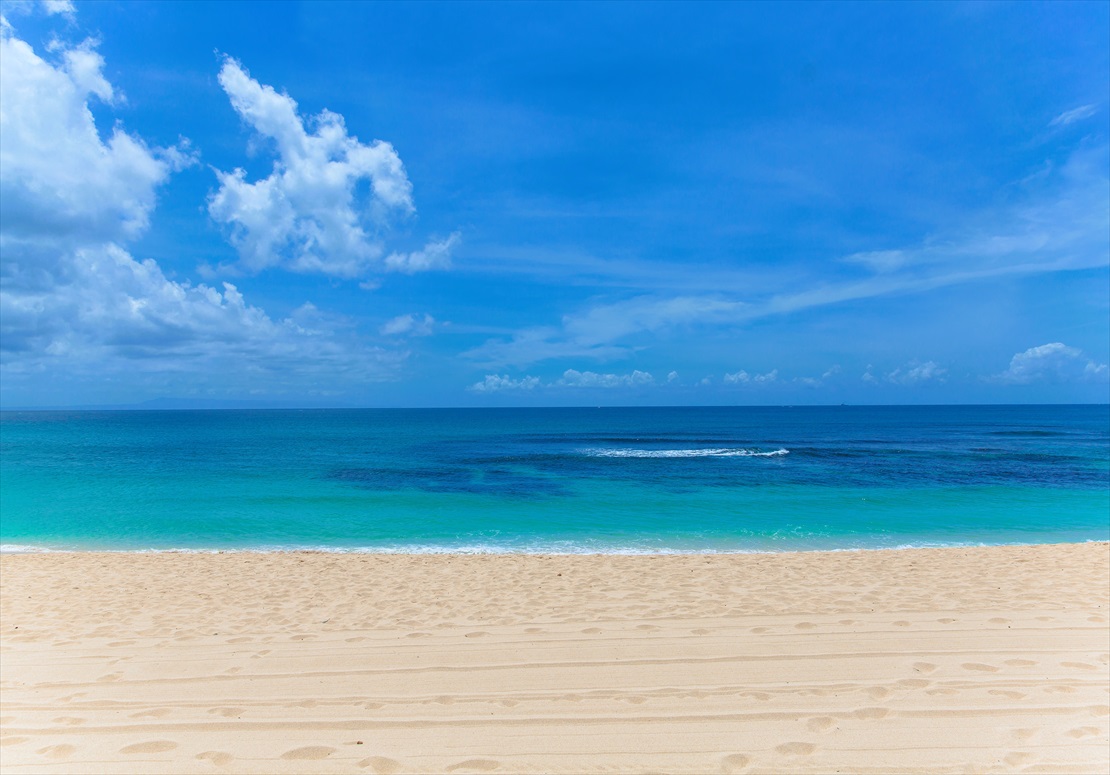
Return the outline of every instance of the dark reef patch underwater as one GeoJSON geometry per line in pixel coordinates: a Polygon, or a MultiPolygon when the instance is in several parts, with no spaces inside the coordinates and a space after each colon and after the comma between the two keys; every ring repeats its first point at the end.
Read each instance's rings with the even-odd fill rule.
{"type": "Polygon", "coordinates": [[[956,406],[948,407],[862,407],[72,412],[0,412],[1,541],[6,548],[213,549],[312,548],[379,551],[710,551],[816,549],[1102,540],[1110,539],[1110,407],[1106,406],[956,406]]]}

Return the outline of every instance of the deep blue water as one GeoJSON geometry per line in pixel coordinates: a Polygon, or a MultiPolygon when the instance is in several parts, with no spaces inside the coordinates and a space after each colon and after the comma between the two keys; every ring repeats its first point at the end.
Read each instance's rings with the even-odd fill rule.
{"type": "Polygon", "coordinates": [[[970,406],[966,407],[631,408],[571,409],[158,411],[142,412],[0,412],[0,544],[23,547],[141,549],[323,548],[372,550],[623,551],[777,550],[1110,540],[1110,406],[970,406]]]}

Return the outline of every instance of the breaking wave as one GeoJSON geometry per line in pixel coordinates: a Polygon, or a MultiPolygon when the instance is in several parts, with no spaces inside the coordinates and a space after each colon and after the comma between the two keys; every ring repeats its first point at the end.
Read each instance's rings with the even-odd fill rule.
{"type": "Polygon", "coordinates": [[[789,454],[789,450],[782,448],[775,450],[765,451],[742,448],[708,448],[686,449],[660,449],[654,450],[627,448],[591,448],[580,450],[582,454],[593,457],[624,458],[688,458],[711,457],[780,457],[789,454]]]}

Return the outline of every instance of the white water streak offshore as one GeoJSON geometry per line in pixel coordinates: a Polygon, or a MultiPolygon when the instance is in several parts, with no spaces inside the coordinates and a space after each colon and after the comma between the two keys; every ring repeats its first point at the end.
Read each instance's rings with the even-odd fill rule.
{"type": "Polygon", "coordinates": [[[580,449],[581,453],[593,457],[630,458],[688,458],[711,457],[779,457],[789,454],[789,450],[782,448],[775,450],[768,451],[740,448],[663,449],[659,450],[653,450],[626,448],[611,449],[603,448],[580,449]]]}

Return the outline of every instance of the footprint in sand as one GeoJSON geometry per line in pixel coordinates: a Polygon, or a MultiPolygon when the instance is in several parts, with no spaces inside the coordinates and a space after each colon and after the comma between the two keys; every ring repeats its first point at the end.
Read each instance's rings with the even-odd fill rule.
{"type": "Polygon", "coordinates": [[[108,674],[100,677],[96,680],[99,682],[111,682],[118,681],[122,678],[123,674],[118,672],[116,673],[108,674]]]}
{"type": "Polygon", "coordinates": [[[234,756],[225,752],[217,751],[206,751],[194,756],[198,760],[207,760],[219,766],[223,766],[228,764],[234,760],[234,756]]]}
{"type": "Polygon", "coordinates": [[[804,756],[812,754],[817,749],[814,744],[802,742],[788,742],[775,747],[775,751],[783,755],[804,756]]]}
{"type": "Polygon", "coordinates": [[[998,672],[999,668],[991,665],[980,663],[964,663],[960,666],[965,670],[981,672],[998,672]]]}
{"type": "Polygon", "coordinates": [[[1097,736],[1100,732],[1099,728],[1090,726],[1071,729],[1066,734],[1070,737],[1076,739],[1082,739],[1086,737],[1097,736]]]}
{"type": "Polygon", "coordinates": [[[856,718],[862,720],[876,720],[886,718],[890,713],[889,709],[878,707],[859,708],[851,714],[856,718]]]}
{"type": "Polygon", "coordinates": [[[379,775],[392,775],[398,772],[402,769],[401,763],[385,757],[375,756],[360,761],[356,764],[361,768],[368,768],[379,775]]]}
{"type": "Polygon", "coordinates": [[[172,711],[168,708],[157,708],[132,714],[131,714],[130,718],[161,718],[169,715],[172,711]]]}
{"type": "Polygon", "coordinates": [[[1005,618],[999,617],[995,617],[988,620],[990,624],[996,624],[1000,625],[1005,624],[1010,624],[1011,620],[1005,618]]]}
{"type": "Polygon", "coordinates": [[[768,632],[771,629],[768,627],[756,627],[751,629],[752,633],[760,634],[768,632]]]}
{"type": "Polygon", "coordinates": [[[287,760],[318,760],[325,759],[337,750],[327,746],[306,746],[290,750],[281,754],[281,758],[287,760]]]}
{"type": "Polygon", "coordinates": [[[599,634],[603,631],[601,629],[594,627],[590,628],[584,629],[581,631],[583,634],[599,634]]]}
{"type": "Polygon", "coordinates": [[[921,679],[902,679],[897,682],[897,686],[900,688],[916,689],[928,687],[932,682],[921,679]]]}
{"type": "Polygon", "coordinates": [[[1027,695],[1020,692],[1008,690],[989,690],[988,694],[996,696],[1003,696],[1012,699],[1024,699],[1027,695]]]}
{"type": "Polygon", "coordinates": [[[76,746],[65,744],[46,747],[38,750],[37,753],[51,758],[65,758],[70,756],[77,751],[76,746]]]}
{"type": "Polygon", "coordinates": [[[488,633],[484,631],[475,631],[473,632],[469,632],[464,635],[465,638],[475,638],[484,637],[488,635],[488,633]]]}
{"type": "Polygon", "coordinates": [[[173,750],[177,748],[178,744],[174,742],[165,740],[155,740],[126,746],[118,752],[128,754],[144,754],[161,753],[173,750]]]}
{"type": "Polygon", "coordinates": [[[431,634],[426,632],[413,632],[406,635],[406,637],[411,639],[431,637],[431,634]]]}
{"type": "Polygon", "coordinates": [[[1014,767],[1030,763],[1032,761],[1036,758],[1033,754],[1026,752],[1012,752],[1003,757],[1003,761],[1009,766],[1014,767]]]}
{"type": "Polygon", "coordinates": [[[936,621],[943,624],[948,624],[955,623],[957,620],[953,618],[941,618],[936,621]]]}
{"type": "Polygon", "coordinates": [[[890,694],[890,690],[880,686],[872,686],[865,691],[874,699],[881,699],[886,697],[890,694]]]}
{"type": "Polygon", "coordinates": [[[1094,623],[1104,623],[1107,621],[1105,617],[1095,615],[1095,616],[1088,617],[1087,621],[1094,623]]]}
{"type": "Polygon", "coordinates": [[[811,718],[807,723],[807,727],[810,731],[817,732],[823,732],[829,729],[835,725],[835,719],[827,716],[811,718]]]}
{"type": "Polygon", "coordinates": [[[216,707],[208,710],[207,713],[214,714],[229,718],[241,716],[245,712],[243,708],[230,707],[216,707]]]}
{"type": "Polygon", "coordinates": [[[911,626],[911,622],[906,620],[899,620],[892,623],[895,626],[903,627],[907,627],[911,626]]]}
{"type": "Polygon", "coordinates": [[[55,718],[51,721],[56,724],[61,724],[69,726],[73,726],[86,723],[86,719],[79,717],[72,717],[64,716],[62,717],[55,718]]]}
{"type": "Polygon", "coordinates": [[[930,673],[938,669],[936,664],[925,662],[915,662],[912,666],[916,672],[925,673],[930,673]]]}
{"type": "Polygon", "coordinates": [[[795,629],[807,630],[816,628],[817,625],[810,622],[801,622],[795,625],[795,629]]]}
{"type": "Polygon", "coordinates": [[[721,768],[723,773],[740,773],[748,767],[751,761],[750,757],[742,754],[732,754],[724,757],[721,761],[721,768]]]}
{"type": "Polygon", "coordinates": [[[488,759],[470,759],[445,768],[446,772],[464,771],[477,772],[489,772],[494,771],[500,768],[500,762],[488,759]]]}
{"type": "Polygon", "coordinates": [[[1024,659],[1009,659],[1011,660],[1006,660],[1004,664],[1014,667],[1029,667],[1037,665],[1036,661],[1024,659]]]}
{"type": "Polygon", "coordinates": [[[1064,667],[1075,669],[1090,670],[1096,670],[1097,668],[1093,665],[1080,662],[1067,661],[1059,663],[1064,667]]]}
{"type": "Polygon", "coordinates": [[[1064,694],[1068,694],[1075,693],[1077,690],[1073,687],[1062,685],[1057,685],[1048,687],[1042,690],[1046,693],[1055,694],[1059,693],[1064,694]]]}

